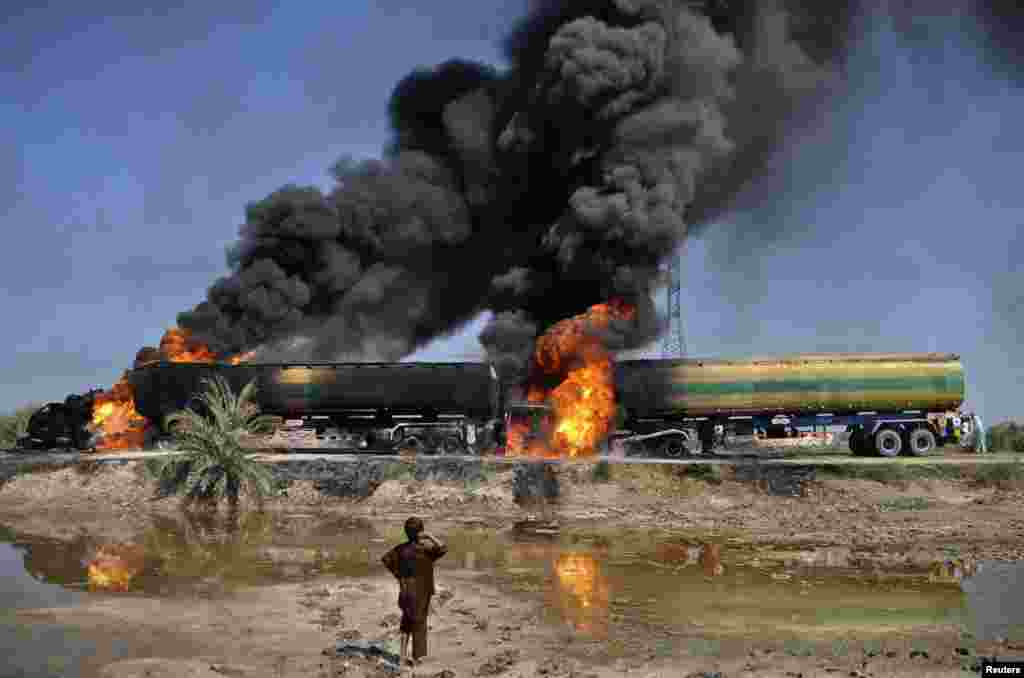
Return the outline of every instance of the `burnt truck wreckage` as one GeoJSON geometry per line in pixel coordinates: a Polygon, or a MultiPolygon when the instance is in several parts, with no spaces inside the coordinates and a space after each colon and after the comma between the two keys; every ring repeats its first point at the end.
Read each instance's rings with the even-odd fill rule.
{"type": "Polygon", "coordinates": [[[95,396],[103,391],[96,389],[81,395],[69,395],[64,402],[54,402],[46,404],[31,415],[26,427],[26,433],[17,439],[17,447],[24,449],[91,449],[95,442],[95,434],[88,429],[91,422],[95,396]]]}

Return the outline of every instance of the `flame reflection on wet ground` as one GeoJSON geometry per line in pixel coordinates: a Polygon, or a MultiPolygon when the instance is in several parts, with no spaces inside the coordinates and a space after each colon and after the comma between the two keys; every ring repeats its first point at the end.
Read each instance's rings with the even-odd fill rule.
{"type": "MultiPolygon", "coordinates": [[[[443,532],[451,551],[440,563],[442,584],[445,570],[466,569],[489,573],[509,595],[525,592],[544,602],[548,619],[576,635],[597,639],[614,639],[656,628],[682,633],[843,635],[868,634],[966,624],[988,634],[1005,633],[1006,628],[1024,622],[1024,567],[982,564],[959,585],[934,580],[926,568],[883,576],[858,569],[832,549],[819,558],[814,549],[788,552],[722,540],[647,532],[530,535],[474,529],[443,532]]],[[[339,518],[329,522],[255,515],[238,518],[192,516],[186,520],[160,519],[133,541],[110,542],[84,535],[69,543],[8,534],[6,539],[21,556],[14,581],[46,582],[99,595],[216,596],[234,587],[309,580],[321,575],[359,576],[380,575],[379,555],[400,539],[400,526],[339,518]]]]}

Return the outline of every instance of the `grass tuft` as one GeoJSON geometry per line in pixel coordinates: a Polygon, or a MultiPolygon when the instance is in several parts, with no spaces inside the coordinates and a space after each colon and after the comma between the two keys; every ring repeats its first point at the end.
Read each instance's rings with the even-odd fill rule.
{"type": "Polygon", "coordinates": [[[601,483],[605,483],[610,481],[612,477],[611,466],[607,460],[601,460],[592,468],[592,478],[594,482],[601,483]]]}
{"type": "Polygon", "coordinates": [[[719,465],[698,464],[700,465],[689,465],[677,467],[672,467],[673,473],[676,477],[693,479],[716,485],[720,484],[723,480],[723,467],[719,465]]]}
{"type": "Polygon", "coordinates": [[[879,503],[879,507],[883,512],[900,511],[912,511],[925,510],[931,507],[932,503],[926,497],[910,496],[888,498],[879,503]]]}
{"type": "Polygon", "coordinates": [[[1024,462],[1007,462],[1003,463],[981,464],[971,467],[969,482],[976,487],[994,487],[1001,490],[1011,490],[1024,489],[1024,462]]]}
{"type": "Polygon", "coordinates": [[[928,464],[905,465],[897,463],[875,464],[828,465],[821,467],[820,472],[823,476],[835,479],[858,480],[866,480],[903,487],[912,481],[937,480],[958,480],[963,478],[963,471],[959,466],[928,464]]]}
{"type": "Polygon", "coordinates": [[[615,480],[628,486],[644,494],[659,496],[668,496],[687,497],[701,495],[707,487],[707,482],[697,479],[686,473],[687,467],[676,467],[665,465],[633,464],[626,464],[615,468],[615,480]]]}
{"type": "Polygon", "coordinates": [[[414,479],[413,465],[399,461],[398,462],[386,463],[382,470],[382,477],[384,481],[405,481],[414,479]]]}

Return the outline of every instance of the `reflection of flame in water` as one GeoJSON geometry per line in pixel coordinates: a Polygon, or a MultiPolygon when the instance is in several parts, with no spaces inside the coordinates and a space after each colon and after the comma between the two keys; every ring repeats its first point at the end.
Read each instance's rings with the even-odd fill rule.
{"type": "Polygon", "coordinates": [[[564,553],[555,561],[555,571],[557,578],[560,608],[564,616],[577,630],[589,633],[603,633],[607,631],[608,614],[610,597],[608,583],[594,557],[584,553],[564,553]]]}
{"type": "Polygon", "coordinates": [[[721,576],[724,572],[724,567],[721,562],[721,544],[711,543],[703,544],[699,558],[699,563],[703,571],[706,576],[721,576]]]}
{"type": "Polygon", "coordinates": [[[89,589],[93,591],[99,590],[124,592],[128,590],[130,582],[143,568],[144,552],[140,546],[112,544],[103,546],[97,549],[95,557],[87,563],[88,571],[89,589]]]}
{"type": "Polygon", "coordinates": [[[657,562],[682,567],[697,563],[706,576],[719,576],[724,574],[724,566],[721,561],[722,553],[722,545],[718,543],[700,542],[696,543],[688,542],[666,542],[658,544],[655,548],[654,555],[657,562]]]}

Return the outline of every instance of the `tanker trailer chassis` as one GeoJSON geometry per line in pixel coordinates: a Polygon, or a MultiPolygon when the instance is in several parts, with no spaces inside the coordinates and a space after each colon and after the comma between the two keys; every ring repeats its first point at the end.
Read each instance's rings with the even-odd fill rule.
{"type": "Polygon", "coordinates": [[[391,415],[386,412],[352,416],[335,416],[315,415],[286,420],[273,440],[291,449],[307,448],[323,450],[354,451],[365,453],[402,453],[458,455],[477,454],[487,445],[488,431],[493,427],[484,422],[458,416],[404,415],[391,415]]]}
{"type": "Polygon", "coordinates": [[[940,430],[933,419],[919,412],[888,413],[884,414],[869,412],[843,418],[835,418],[838,424],[845,423],[850,434],[848,444],[850,451],[856,456],[871,456],[894,457],[902,455],[917,456],[926,456],[935,452],[937,448],[958,442],[955,436],[940,430]]]}
{"type": "Polygon", "coordinates": [[[609,438],[609,449],[620,448],[626,456],[646,456],[666,458],[716,457],[725,445],[729,435],[739,428],[765,431],[768,437],[787,437],[802,428],[844,426],[849,433],[848,449],[856,456],[929,456],[942,446],[957,444],[956,437],[942,430],[935,422],[936,414],[929,415],[918,411],[889,412],[862,412],[844,415],[825,414],[809,416],[770,415],[731,417],[705,417],[672,421],[633,421],[629,430],[617,430],[609,438]]]}

